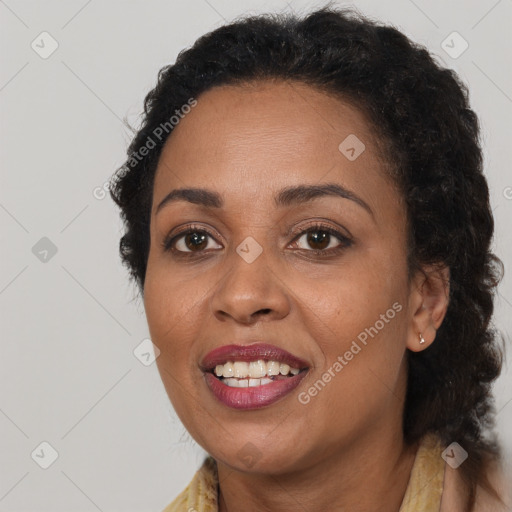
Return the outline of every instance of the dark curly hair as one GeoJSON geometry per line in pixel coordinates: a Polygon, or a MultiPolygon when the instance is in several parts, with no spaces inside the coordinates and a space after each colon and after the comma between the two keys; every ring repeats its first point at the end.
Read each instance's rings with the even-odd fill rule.
{"type": "Polygon", "coordinates": [[[468,491],[468,510],[473,509],[477,483],[495,495],[486,477],[487,462],[500,459],[500,447],[493,430],[494,408],[490,385],[501,371],[500,335],[491,324],[495,289],[503,273],[501,262],[490,250],[494,227],[487,183],[482,171],[483,164],[478,118],[469,105],[467,88],[454,72],[439,65],[425,48],[411,41],[397,29],[369,20],[353,9],[338,9],[327,6],[304,17],[272,14],[242,18],[202,36],[192,47],[179,53],[175,63],[160,70],[155,88],[145,98],[143,122],[127,150],[128,159],[112,178],[110,194],[120,208],[125,227],[120,243],[120,253],[142,295],[150,242],[149,229],[154,175],[162,148],[169,134],[156,141],[153,132],[191,100],[214,86],[244,84],[261,79],[278,79],[303,83],[345,99],[366,114],[389,168],[389,172],[405,200],[408,223],[409,271],[413,271],[428,263],[446,265],[450,270],[450,300],[446,316],[433,343],[428,349],[415,353],[408,351],[408,381],[403,424],[405,440],[412,443],[428,432],[436,432],[445,444],[457,441],[470,455],[460,468],[468,491]],[[150,138],[157,144],[142,159],[140,150],[150,138]]]}

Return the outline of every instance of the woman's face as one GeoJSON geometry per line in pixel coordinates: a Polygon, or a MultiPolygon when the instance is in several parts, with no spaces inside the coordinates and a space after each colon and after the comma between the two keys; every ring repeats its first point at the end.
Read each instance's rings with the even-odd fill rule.
{"type": "Polygon", "coordinates": [[[152,341],[162,351],[156,362],[171,402],[189,433],[217,460],[240,470],[275,474],[308,467],[357,445],[357,440],[400,429],[406,381],[405,355],[406,339],[411,336],[411,310],[406,257],[405,212],[398,193],[385,174],[365,117],[352,106],[301,83],[262,82],[244,86],[222,86],[207,91],[181,120],[166,143],[155,176],[150,235],[151,243],[144,290],[146,312],[152,341]],[[179,189],[205,189],[205,194],[175,196],[161,204],[171,191],[179,189]],[[210,352],[228,344],[256,350],[230,354],[221,350],[206,358],[210,352]],[[220,365],[222,380],[202,368],[205,363],[220,365]],[[247,361],[264,360],[249,366],[253,381],[243,378],[247,361]],[[286,361],[302,370],[297,376],[287,372],[286,361]],[[268,378],[277,369],[288,376],[268,378]],[[266,378],[255,377],[263,368],[266,378]],[[227,385],[228,377],[241,376],[227,385]]]}

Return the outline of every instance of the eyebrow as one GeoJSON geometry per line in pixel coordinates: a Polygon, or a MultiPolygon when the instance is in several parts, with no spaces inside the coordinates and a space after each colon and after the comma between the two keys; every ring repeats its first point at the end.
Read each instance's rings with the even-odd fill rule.
{"type": "MultiPolygon", "coordinates": [[[[334,196],[350,200],[354,202],[366,210],[373,216],[373,211],[366,202],[349,190],[335,183],[329,183],[320,185],[302,185],[283,188],[273,199],[277,207],[282,207],[303,204],[311,201],[320,197],[330,196],[334,196]]],[[[160,203],[155,212],[156,215],[164,206],[176,201],[185,201],[209,208],[222,208],[224,204],[224,200],[219,193],[209,190],[201,188],[182,188],[172,190],[160,203]]]]}

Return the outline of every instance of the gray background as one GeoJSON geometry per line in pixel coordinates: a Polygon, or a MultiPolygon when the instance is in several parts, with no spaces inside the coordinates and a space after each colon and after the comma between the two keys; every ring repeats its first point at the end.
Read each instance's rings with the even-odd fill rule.
{"type": "MultiPolygon", "coordinates": [[[[205,453],[192,442],[173,412],[154,364],[145,365],[133,352],[149,336],[142,306],[121,265],[117,250],[121,227],[117,209],[108,196],[102,198],[101,187],[124,159],[129,133],[121,122],[124,117],[137,126],[143,98],[155,82],[158,71],[199,36],[244,13],[288,10],[303,11],[325,3],[304,1],[165,0],[148,1],[92,0],[52,1],[0,0],[1,45],[0,96],[2,182],[0,192],[0,215],[2,246],[0,273],[0,305],[2,328],[0,367],[0,511],[160,511],[186,486],[205,453]],[[39,54],[52,48],[49,36],[39,36],[45,30],[58,42],[58,49],[45,60],[39,54]],[[52,462],[52,448],[40,443],[47,442],[59,456],[46,470],[40,466],[52,462]]],[[[397,0],[389,2],[362,0],[356,3],[361,12],[398,27],[414,40],[425,45],[469,84],[472,105],[481,119],[487,171],[497,226],[495,249],[508,268],[512,268],[512,247],[510,221],[512,217],[511,132],[512,102],[511,50],[512,0],[451,1],[397,0]],[[470,44],[467,50],[456,58],[447,54],[440,44],[455,30],[470,44]]],[[[509,453],[512,449],[512,375],[507,365],[496,386],[499,431],[509,453]]],[[[501,286],[497,304],[496,326],[507,335],[512,331],[512,281],[508,272],[501,286]]],[[[459,51],[461,42],[448,43],[459,51]]]]}

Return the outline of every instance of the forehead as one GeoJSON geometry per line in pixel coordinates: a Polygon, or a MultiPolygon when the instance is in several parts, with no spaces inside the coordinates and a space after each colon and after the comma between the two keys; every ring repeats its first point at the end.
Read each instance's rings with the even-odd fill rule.
{"type": "Polygon", "coordinates": [[[197,105],[183,117],[168,138],[161,155],[155,179],[154,196],[155,202],[172,188],[208,185],[220,192],[234,188],[246,199],[261,199],[264,190],[305,183],[316,184],[323,180],[353,187],[384,180],[383,166],[370,125],[362,112],[347,102],[302,83],[266,80],[242,85],[219,86],[205,92],[197,98],[197,105]]]}

